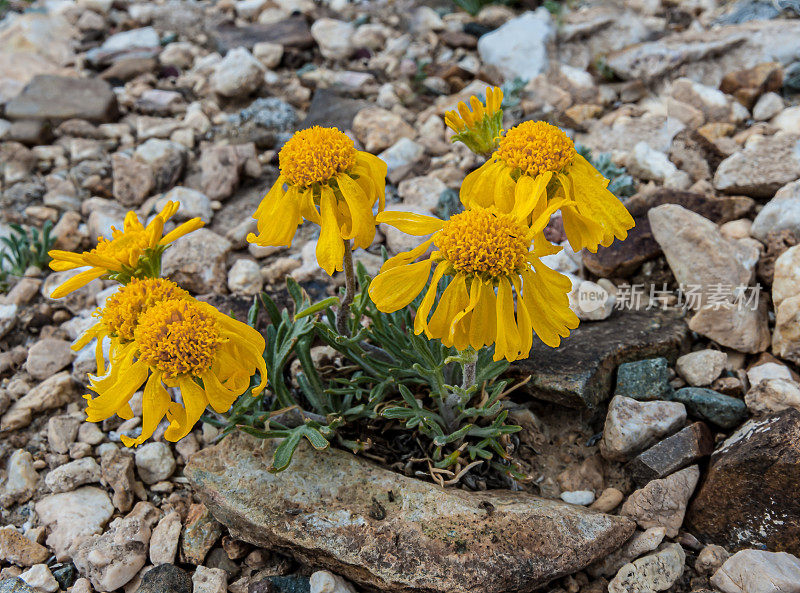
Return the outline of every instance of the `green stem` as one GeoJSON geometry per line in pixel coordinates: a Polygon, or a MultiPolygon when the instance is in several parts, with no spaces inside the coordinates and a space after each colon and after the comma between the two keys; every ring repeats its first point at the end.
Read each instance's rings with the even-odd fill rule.
{"type": "Polygon", "coordinates": [[[350,307],[353,302],[356,289],[356,284],[351,246],[351,242],[348,238],[344,240],[344,260],[343,265],[345,277],[345,294],[338,309],[336,319],[336,329],[338,334],[345,337],[350,337],[349,321],[350,315],[350,307]]]}

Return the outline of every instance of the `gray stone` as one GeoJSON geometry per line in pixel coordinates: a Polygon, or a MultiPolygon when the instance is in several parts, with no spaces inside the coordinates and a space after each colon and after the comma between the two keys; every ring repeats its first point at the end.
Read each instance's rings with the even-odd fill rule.
{"type": "Polygon", "coordinates": [[[696,422],[654,445],[641,453],[628,463],[626,467],[636,483],[642,486],[654,479],[662,478],[694,463],[711,454],[714,446],[714,437],[707,425],[702,422],[696,422]]]}
{"type": "Polygon", "coordinates": [[[615,575],[622,567],[643,555],[656,549],[662,542],[666,532],[665,527],[650,527],[645,531],[637,531],[621,548],[605,557],[599,562],[589,567],[587,571],[592,577],[615,575]]]}
{"type": "Polygon", "coordinates": [[[228,52],[226,56],[215,66],[210,81],[213,90],[224,97],[242,97],[250,94],[260,87],[264,80],[265,67],[245,48],[239,47],[228,52]]]}
{"type": "Polygon", "coordinates": [[[286,48],[308,49],[314,45],[314,40],[310,32],[306,18],[302,15],[296,15],[278,22],[267,24],[257,24],[241,26],[229,25],[223,25],[210,32],[212,38],[216,43],[218,51],[224,53],[240,46],[251,50],[257,42],[269,42],[279,44],[286,48]]]}
{"type": "Polygon", "coordinates": [[[0,593],[41,593],[19,578],[6,578],[1,580],[0,581],[0,593]]]}
{"type": "Polygon", "coordinates": [[[622,544],[632,532],[632,525],[625,520],[519,492],[489,491],[478,494],[455,490],[442,490],[434,485],[381,469],[361,458],[340,450],[315,451],[303,442],[294,455],[290,472],[268,473],[276,441],[259,441],[236,433],[220,444],[193,455],[184,472],[200,497],[227,526],[234,537],[264,547],[278,546],[302,562],[327,569],[356,583],[392,592],[420,589],[431,591],[481,590],[490,593],[511,590],[528,592],[564,574],[571,574],[622,544]],[[495,535],[513,534],[512,538],[495,535]]]}
{"type": "Polygon", "coordinates": [[[47,474],[45,478],[45,483],[51,492],[57,493],[62,492],[68,492],[76,489],[77,487],[92,483],[100,482],[101,476],[101,471],[100,467],[93,457],[85,457],[67,463],[56,468],[47,474]]]}
{"type": "Polygon", "coordinates": [[[36,342],[29,350],[25,366],[27,371],[34,379],[43,380],[50,377],[70,364],[75,357],[75,353],[71,350],[71,343],[67,341],[51,338],[46,338],[36,342]]]}
{"type": "Polygon", "coordinates": [[[780,188],[769,202],[765,205],[754,219],[750,234],[761,241],[766,242],[768,233],[775,231],[789,230],[800,235],[800,182],[794,181],[780,188]]]}
{"type": "Polygon", "coordinates": [[[19,95],[7,103],[5,113],[9,119],[29,119],[38,120],[45,119],[58,122],[70,119],[80,119],[96,122],[108,122],[116,119],[118,112],[116,97],[109,84],[98,78],[79,78],[44,74],[35,76],[19,95]]]}
{"type": "Polygon", "coordinates": [[[673,543],[665,545],[659,552],[644,557],[622,567],[613,580],[609,582],[608,589],[609,593],[653,593],[669,589],[683,574],[685,559],[685,554],[680,544],[673,543]]]}
{"type": "Polygon", "coordinates": [[[760,550],[742,550],[729,558],[711,578],[711,584],[724,593],[800,593],[800,559],[785,552],[776,553],[760,550]]]}
{"type": "Polygon", "coordinates": [[[169,200],[180,203],[180,208],[174,218],[179,221],[194,218],[199,218],[207,224],[211,223],[214,213],[211,204],[211,200],[204,194],[196,190],[185,187],[178,186],[173,188],[157,201],[156,205],[156,209],[161,210],[169,200]]]}
{"type": "Polygon", "coordinates": [[[783,132],[779,132],[773,136],[752,136],[742,150],[736,152],[721,162],[714,176],[714,187],[724,193],[748,195],[757,198],[770,198],[782,187],[800,178],[800,135],[783,132]]]}
{"type": "Polygon", "coordinates": [[[547,45],[554,36],[554,27],[549,13],[543,6],[535,11],[530,11],[508,21],[498,29],[482,36],[478,42],[478,52],[483,63],[496,68],[504,78],[509,81],[519,78],[528,81],[548,69],[547,45]]]}
{"type": "Polygon", "coordinates": [[[76,388],[77,386],[67,371],[63,371],[50,377],[32,389],[12,405],[0,419],[0,430],[12,430],[26,426],[30,423],[34,415],[43,411],[60,407],[72,401],[77,393],[76,388]]]}
{"type": "Polygon", "coordinates": [[[193,593],[192,580],[188,573],[173,564],[159,564],[151,569],[143,576],[140,584],[135,593],[193,593]]]}
{"type": "Polygon", "coordinates": [[[677,372],[690,386],[704,386],[709,385],[718,378],[724,369],[727,362],[727,355],[723,352],[716,350],[706,349],[689,353],[678,358],[676,365],[677,372]]]}
{"type": "Polygon", "coordinates": [[[695,387],[687,387],[675,391],[670,400],[684,404],[690,416],[698,417],[724,429],[729,430],[735,428],[747,418],[747,408],[745,402],[737,398],[719,393],[710,389],[695,387]]]}
{"type": "Polygon", "coordinates": [[[600,449],[602,454],[606,459],[622,461],[629,459],[661,438],[677,431],[683,426],[686,420],[686,410],[681,403],[660,401],[640,402],[617,394],[611,401],[605,423],[600,449]]]}
{"type": "Polygon", "coordinates": [[[176,470],[176,462],[168,444],[163,442],[151,442],[138,447],[135,454],[135,462],[140,478],[147,484],[152,484],[167,479],[176,470]]]}
{"type": "Polygon", "coordinates": [[[350,57],[354,49],[351,39],[355,31],[354,26],[349,22],[328,18],[321,18],[316,20],[311,27],[310,32],[319,47],[320,51],[325,58],[333,60],[344,60],[350,57]]]}
{"type": "Polygon", "coordinates": [[[298,129],[303,129],[318,125],[326,127],[335,127],[342,131],[351,130],[357,113],[371,104],[365,101],[342,96],[329,89],[318,89],[313,96],[306,117],[298,129]]]}
{"type": "Polygon", "coordinates": [[[227,281],[226,263],[225,259],[231,248],[231,243],[226,239],[207,229],[200,229],[179,239],[165,252],[162,263],[162,273],[176,282],[186,289],[201,294],[216,292],[225,292],[227,281]]]}
{"type": "Polygon", "coordinates": [[[33,467],[33,459],[31,453],[23,449],[17,449],[9,458],[7,463],[5,480],[0,493],[0,506],[9,507],[15,503],[24,503],[33,496],[40,476],[33,467]]]}
{"type": "Polygon", "coordinates": [[[666,399],[668,395],[672,393],[673,389],[669,383],[670,377],[669,362],[664,358],[655,358],[620,364],[617,370],[617,379],[615,395],[620,395],[643,401],[649,401],[661,399],[666,399]]]}
{"type": "Polygon", "coordinates": [[[580,325],[558,348],[550,348],[534,338],[534,344],[528,359],[513,363],[509,370],[510,377],[531,378],[520,390],[523,394],[571,407],[594,407],[605,401],[611,394],[615,369],[623,363],[647,358],[663,356],[674,359],[687,335],[684,319],[672,312],[660,311],[627,311],[616,312],[607,320],[580,325]]]}
{"type": "Polygon", "coordinates": [[[660,526],[666,528],[666,537],[673,538],[677,536],[685,515],[687,504],[697,484],[700,474],[699,468],[695,465],[679,471],[665,478],[653,480],[642,488],[632,493],[623,505],[620,514],[635,519],[639,526],[644,529],[660,526]]]}

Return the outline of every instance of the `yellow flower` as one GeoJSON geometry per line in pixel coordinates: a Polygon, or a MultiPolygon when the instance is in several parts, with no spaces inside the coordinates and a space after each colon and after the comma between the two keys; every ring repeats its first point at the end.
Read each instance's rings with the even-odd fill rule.
{"type": "Polygon", "coordinates": [[[134,276],[153,277],[160,274],[160,257],[166,247],[178,238],[203,226],[202,220],[195,218],[187,221],[162,237],[164,224],[176,213],[179,207],[179,202],[168,202],[161,212],[145,227],[132,210],[127,213],[122,231],[112,227],[112,237],[111,241],[99,236],[97,247],[81,254],[58,250],[53,250],[48,253],[53,259],[49,266],[56,271],[63,271],[89,266],[89,270],[84,271],[71,278],[52,292],[51,298],[60,298],[103,276],[107,276],[125,285],[134,276]]]}
{"type": "Polygon", "coordinates": [[[466,177],[461,187],[461,200],[467,207],[495,205],[501,212],[510,212],[519,200],[533,200],[536,205],[533,209],[534,213],[541,211],[552,201],[566,198],[562,210],[564,229],[571,246],[575,251],[585,248],[595,253],[598,245],[609,246],[615,238],[626,239],[628,230],[634,226],[634,221],[621,202],[607,188],[608,182],[584,157],[577,153],[572,142],[561,129],[544,122],[527,121],[509,130],[501,140],[491,159],[466,177]]]}
{"type": "Polygon", "coordinates": [[[258,225],[258,235],[248,234],[248,241],[264,246],[282,245],[290,246],[299,225],[306,219],[321,226],[316,252],[318,264],[330,275],[343,268],[345,241],[353,239],[353,249],[360,247],[367,248],[372,242],[375,234],[374,203],[378,202],[380,211],[384,209],[386,164],[371,154],[356,150],[352,140],[337,129],[316,126],[295,133],[279,153],[280,175],[253,215],[258,225]]]}
{"type": "Polygon", "coordinates": [[[460,141],[477,154],[491,153],[496,147],[497,141],[502,131],[502,111],[501,107],[503,98],[502,90],[498,87],[491,87],[486,89],[486,103],[485,107],[475,95],[471,96],[469,100],[470,107],[463,101],[459,103],[457,109],[445,113],[444,119],[447,126],[452,129],[455,133],[451,140],[453,142],[460,141]]]}
{"type": "Polygon", "coordinates": [[[120,437],[126,446],[139,445],[151,436],[165,415],[171,423],[164,434],[167,440],[176,441],[187,435],[209,404],[219,413],[226,412],[237,398],[246,391],[255,372],[260,373],[260,384],[253,389],[253,395],[260,393],[266,385],[267,371],[263,356],[265,345],[263,337],[254,329],[221,313],[209,304],[194,300],[174,283],[159,278],[130,282],[108,300],[99,314],[101,321],[78,341],[74,347],[80,348],[94,338],[98,339],[98,373],[104,375],[91,378],[90,387],[98,396],[87,395],[87,421],[101,421],[115,414],[124,419],[132,418],[129,400],[144,383],[142,433],[138,438],[120,437]],[[111,341],[108,370],[104,367],[100,343],[106,335],[111,341]],[[183,404],[173,401],[167,388],[179,388],[183,404]]]}
{"type": "Polygon", "coordinates": [[[416,312],[413,330],[460,350],[495,345],[494,359],[518,360],[530,354],[533,332],[547,345],[554,347],[578,325],[578,319],[570,309],[567,296],[571,289],[571,280],[544,265],[540,257],[560,251],[544,238],[543,230],[553,211],[563,204],[557,202],[550,205],[529,224],[532,202],[521,201],[510,213],[503,213],[494,207],[484,208],[477,206],[454,216],[447,221],[406,212],[389,211],[378,214],[378,221],[392,225],[409,234],[420,236],[433,233],[432,237],[411,251],[399,254],[385,262],[380,273],[370,284],[369,293],[379,310],[389,313],[406,306],[424,290],[429,278],[432,264],[436,264],[430,284],[416,312]],[[431,316],[439,284],[445,274],[451,278],[431,316]],[[428,259],[413,263],[432,246],[437,248],[428,259]]]}

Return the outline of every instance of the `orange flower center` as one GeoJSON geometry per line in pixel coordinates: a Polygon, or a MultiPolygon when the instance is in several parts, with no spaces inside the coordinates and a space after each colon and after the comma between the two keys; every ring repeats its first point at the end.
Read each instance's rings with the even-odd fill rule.
{"type": "Polygon", "coordinates": [[[508,166],[534,177],[546,171],[556,172],[560,171],[571,162],[576,153],[573,143],[562,130],[557,127],[541,121],[526,121],[509,130],[501,140],[498,148],[495,154],[508,166]]]}
{"type": "Polygon", "coordinates": [[[349,169],[355,164],[357,153],[353,141],[337,129],[315,126],[296,133],[288,140],[279,153],[279,164],[281,173],[287,178],[290,184],[305,187],[317,183],[324,183],[338,174],[349,169]]]}

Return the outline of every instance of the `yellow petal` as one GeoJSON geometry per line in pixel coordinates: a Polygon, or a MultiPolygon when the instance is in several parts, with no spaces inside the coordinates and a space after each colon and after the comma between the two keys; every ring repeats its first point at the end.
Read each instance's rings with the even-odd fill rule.
{"type": "Polygon", "coordinates": [[[470,345],[477,350],[487,345],[494,343],[497,331],[496,316],[496,299],[494,288],[491,283],[483,282],[473,277],[471,291],[478,291],[478,295],[476,305],[470,320],[469,337],[470,345]]]}
{"type": "Polygon", "coordinates": [[[380,311],[387,313],[391,313],[408,305],[423,290],[430,274],[431,260],[427,259],[416,263],[395,267],[381,273],[371,281],[369,288],[369,295],[380,311]]]}
{"type": "Polygon", "coordinates": [[[182,414],[174,409],[171,405],[167,415],[171,419],[171,423],[165,432],[164,436],[167,441],[175,442],[185,437],[199,420],[205,410],[208,403],[204,390],[189,378],[182,378],[178,382],[184,404],[182,414]]]}
{"type": "Polygon", "coordinates": [[[592,252],[596,252],[598,245],[602,242],[605,235],[603,228],[599,223],[581,214],[579,210],[573,206],[566,206],[562,208],[562,221],[565,233],[572,249],[577,252],[584,248],[592,252]]]}
{"type": "Polygon", "coordinates": [[[276,181],[259,204],[252,216],[255,220],[260,220],[265,217],[268,221],[270,215],[275,208],[276,204],[283,195],[285,193],[283,188],[286,181],[285,177],[280,174],[276,181]]]}
{"type": "Polygon", "coordinates": [[[519,331],[514,316],[514,306],[510,282],[505,278],[501,278],[498,285],[497,304],[497,334],[495,346],[495,352],[493,357],[496,362],[505,357],[509,362],[515,360],[519,357],[520,341],[519,331]]]}
{"type": "Polygon", "coordinates": [[[430,339],[439,339],[447,346],[452,346],[452,340],[450,336],[450,329],[456,315],[468,305],[469,297],[466,286],[466,280],[463,274],[457,273],[443,292],[436,309],[427,325],[426,336],[430,339]]]}
{"type": "Polygon", "coordinates": [[[407,234],[418,236],[425,236],[440,230],[443,226],[443,221],[438,218],[400,210],[393,210],[380,212],[376,218],[376,222],[390,225],[407,234]]]}
{"type": "Polygon", "coordinates": [[[149,368],[143,361],[137,361],[120,376],[116,382],[87,402],[87,418],[91,423],[108,418],[119,411],[130,399],[136,391],[145,381],[149,372],[149,368]]]}
{"type": "Polygon", "coordinates": [[[180,225],[160,239],[157,245],[167,245],[173,242],[179,238],[189,233],[201,228],[206,224],[199,218],[194,218],[180,225]]]}
{"type": "Polygon", "coordinates": [[[349,208],[352,221],[352,229],[346,239],[354,239],[353,246],[365,248],[370,247],[375,235],[375,220],[372,214],[372,204],[360,185],[347,174],[340,174],[336,179],[337,184],[349,208]]]}
{"type": "Polygon", "coordinates": [[[489,160],[480,167],[466,176],[461,186],[460,193],[460,199],[463,205],[467,208],[478,206],[483,207],[490,207],[493,203],[494,175],[496,171],[506,168],[502,162],[489,160]]]}
{"type": "Polygon", "coordinates": [[[238,392],[230,389],[221,383],[218,377],[212,372],[208,372],[201,376],[206,396],[211,407],[218,413],[226,413],[231,407],[237,398],[244,390],[238,392]]]}
{"type": "Polygon", "coordinates": [[[434,241],[434,237],[431,237],[413,249],[406,252],[402,252],[388,259],[381,267],[380,272],[382,273],[393,268],[411,263],[415,261],[426,253],[434,241]]]}
{"type": "Polygon", "coordinates": [[[440,262],[435,269],[427,291],[415,314],[414,327],[414,333],[418,335],[426,329],[428,317],[438,290],[438,285],[449,264],[446,262],[440,262]]]}
{"type": "Polygon", "coordinates": [[[51,293],[50,298],[56,299],[61,298],[81,288],[90,282],[102,276],[108,272],[104,269],[96,268],[92,268],[76,275],[68,279],[51,293]]]}
{"type": "Polygon", "coordinates": [[[142,431],[139,437],[133,439],[124,435],[120,437],[124,445],[128,447],[140,445],[145,441],[152,436],[159,424],[166,414],[171,400],[170,396],[162,384],[160,373],[153,373],[149,378],[145,386],[142,399],[142,431]]]}
{"type": "Polygon", "coordinates": [[[552,172],[546,172],[539,175],[535,178],[525,174],[521,175],[515,187],[514,206],[512,213],[513,216],[520,220],[526,220],[530,217],[538,220],[547,205],[547,195],[546,188],[552,176],[552,172]]]}
{"type": "Polygon", "coordinates": [[[319,265],[330,275],[343,269],[344,245],[337,216],[337,203],[333,192],[328,186],[323,186],[320,201],[320,207],[322,223],[319,237],[316,248],[316,255],[319,265]]]}
{"type": "Polygon", "coordinates": [[[276,246],[280,245],[291,246],[294,236],[301,221],[299,191],[296,187],[291,187],[286,193],[281,195],[275,208],[271,210],[269,214],[259,219],[258,227],[259,235],[251,233],[246,237],[249,242],[262,246],[276,246]]]}
{"type": "Polygon", "coordinates": [[[321,218],[317,209],[314,203],[313,194],[313,189],[309,188],[299,192],[300,211],[301,215],[307,220],[319,225],[321,222],[321,218]]]}

